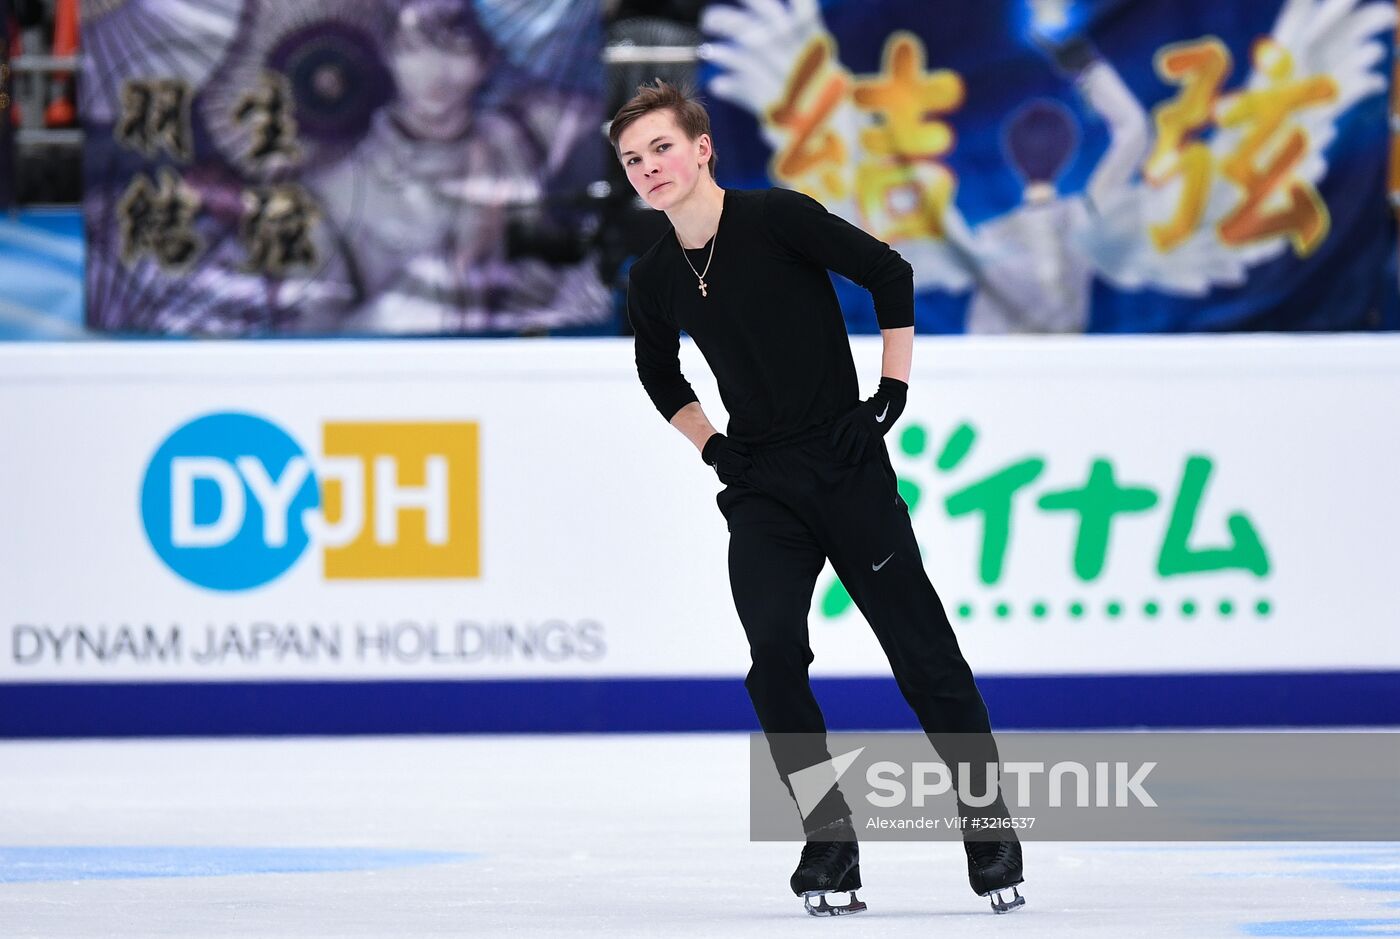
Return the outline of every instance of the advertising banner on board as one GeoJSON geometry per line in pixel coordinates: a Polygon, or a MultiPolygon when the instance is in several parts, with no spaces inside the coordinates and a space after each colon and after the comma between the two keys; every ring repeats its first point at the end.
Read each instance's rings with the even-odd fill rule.
{"type": "MultiPolygon", "coordinates": [[[[720,485],[686,442],[657,417],[636,380],[628,342],[584,343],[270,345],[206,348],[131,346],[0,353],[0,415],[8,455],[0,473],[0,682],[292,679],[742,677],[749,655],[727,586],[726,527],[713,499],[720,485]]],[[[885,442],[930,575],[978,676],[1400,669],[1393,613],[1400,503],[1394,496],[1394,402],[1400,401],[1400,345],[1368,339],[920,340],[907,411],[885,442]]],[[[815,675],[888,677],[884,654],[830,568],[818,577],[809,623],[815,675]]],[[[695,348],[682,353],[702,400],[717,402],[695,348]]],[[[880,344],[860,341],[857,365],[874,374],[880,344]]]]}

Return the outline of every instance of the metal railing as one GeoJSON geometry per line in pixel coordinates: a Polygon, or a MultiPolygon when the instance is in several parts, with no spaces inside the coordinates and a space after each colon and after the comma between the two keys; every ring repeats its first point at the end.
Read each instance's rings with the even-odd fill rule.
{"type": "Polygon", "coordinates": [[[705,46],[638,46],[628,42],[603,47],[602,61],[606,65],[642,64],[685,64],[698,61],[704,58],[705,46]]]}
{"type": "Polygon", "coordinates": [[[82,131],[76,128],[48,128],[40,126],[48,103],[48,84],[51,76],[77,72],[82,64],[79,56],[57,56],[41,54],[24,54],[9,60],[12,106],[18,107],[22,120],[15,136],[15,142],[19,148],[54,146],[80,148],[83,140],[82,131]]]}
{"type": "Polygon", "coordinates": [[[24,54],[10,60],[10,65],[13,72],[17,74],[32,73],[48,73],[77,72],[80,67],[80,56],[58,56],[39,54],[24,54]]]}

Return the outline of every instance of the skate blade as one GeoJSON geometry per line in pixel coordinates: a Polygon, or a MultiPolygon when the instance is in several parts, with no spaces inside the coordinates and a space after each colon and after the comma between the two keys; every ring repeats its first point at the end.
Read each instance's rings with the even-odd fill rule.
{"type": "Polygon", "coordinates": [[[1008,913],[1025,906],[1025,898],[1020,895],[1017,886],[1013,885],[1008,888],[1004,888],[990,891],[981,895],[989,898],[993,912],[997,914],[1008,913]],[[1005,896],[1008,889],[1011,895],[1010,900],[1005,896]]]}
{"type": "Polygon", "coordinates": [[[804,907],[809,914],[815,916],[832,916],[852,914],[866,910],[868,906],[863,901],[859,901],[854,891],[849,892],[849,901],[846,905],[833,906],[827,902],[827,894],[839,891],[811,891],[803,893],[804,907]],[[814,897],[817,902],[813,903],[814,897]]]}

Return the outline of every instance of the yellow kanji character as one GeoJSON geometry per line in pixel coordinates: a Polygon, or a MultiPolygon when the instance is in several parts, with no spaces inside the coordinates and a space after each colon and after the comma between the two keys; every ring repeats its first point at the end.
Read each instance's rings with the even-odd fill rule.
{"type": "Polygon", "coordinates": [[[872,155],[911,158],[935,158],[948,153],[954,146],[954,133],[947,123],[936,119],[937,115],[954,111],[962,105],[966,95],[963,80],[956,72],[946,69],[925,73],[925,51],[919,38],[912,33],[900,31],[889,36],[884,49],[881,75],[857,80],[854,96],[858,106],[881,117],[881,126],[864,130],[861,136],[862,146],[872,155]]]}
{"type": "Polygon", "coordinates": [[[1181,198],[1175,215],[1170,221],[1150,227],[1150,237],[1161,252],[1171,251],[1189,238],[1200,225],[1205,213],[1211,186],[1213,166],[1210,148],[1197,135],[1211,123],[1217,97],[1232,68],[1232,58],[1226,46],[1214,36],[1166,47],[1156,55],[1155,67],[1162,79],[1181,88],[1177,96],[1154,109],[1156,143],[1144,169],[1144,176],[1152,185],[1163,186],[1179,176],[1183,178],[1181,198]]]}
{"type": "Polygon", "coordinates": [[[774,179],[819,196],[843,198],[847,190],[844,172],[849,157],[839,135],[825,125],[849,93],[851,82],[845,72],[836,65],[830,36],[821,36],[808,43],[788,79],[782,100],[767,111],[766,119],[788,134],[786,143],[773,158],[771,171],[774,179]]]}
{"type": "Polygon", "coordinates": [[[888,242],[906,239],[943,238],[945,233],[943,222],[945,210],[952,200],[956,181],[953,172],[939,163],[927,161],[902,162],[866,161],[859,166],[857,174],[860,208],[871,233],[888,242]]]}
{"type": "Polygon", "coordinates": [[[957,110],[965,101],[965,86],[960,74],[946,69],[925,72],[925,49],[917,36],[900,30],[889,37],[884,48],[881,74],[857,80],[854,97],[858,107],[879,117],[880,125],[862,130],[861,141],[867,156],[857,168],[857,184],[861,211],[872,233],[888,241],[944,237],[943,216],[955,193],[956,175],[938,160],[954,150],[955,131],[938,116],[957,110]]]}
{"type": "Polygon", "coordinates": [[[1218,227],[1223,242],[1237,246],[1287,234],[1298,257],[1307,257],[1323,242],[1331,226],[1328,208],[1313,185],[1295,174],[1309,153],[1310,142],[1303,128],[1287,123],[1294,112],[1336,101],[1340,93],[1335,79],[1323,74],[1296,80],[1292,55],[1272,39],[1262,39],[1252,51],[1255,71],[1269,80],[1267,86],[1235,95],[1222,103],[1218,121],[1221,127],[1245,127],[1244,137],[1235,153],[1222,162],[1222,173],[1244,191],[1244,200],[1218,227]]]}

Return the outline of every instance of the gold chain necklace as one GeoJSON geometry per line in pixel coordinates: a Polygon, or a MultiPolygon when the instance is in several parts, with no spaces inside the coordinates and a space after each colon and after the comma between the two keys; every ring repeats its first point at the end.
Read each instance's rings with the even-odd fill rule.
{"type": "Polygon", "coordinates": [[[696,271],[689,258],[683,243],[680,239],[678,232],[676,232],[677,241],[682,249],[682,255],[687,264],[698,279],[698,288],[703,298],[707,296],[707,286],[705,278],[711,264],[718,236],[717,230],[711,241],[711,247],[704,271],[696,271]]]}

